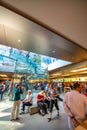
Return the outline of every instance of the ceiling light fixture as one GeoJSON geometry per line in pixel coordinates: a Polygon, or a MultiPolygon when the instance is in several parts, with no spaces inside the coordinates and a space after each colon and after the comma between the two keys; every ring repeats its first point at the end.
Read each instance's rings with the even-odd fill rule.
{"type": "Polygon", "coordinates": [[[54,73],[53,76],[60,75],[63,73],[54,73]]]}
{"type": "Polygon", "coordinates": [[[19,40],[18,38],[18,42],[21,42],[20,38],[19,40]]]}
{"type": "Polygon", "coordinates": [[[69,72],[76,72],[83,71],[87,70],[87,68],[80,68],[82,69],[72,70],[69,72]]]}
{"type": "Polygon", "coordinates": [[[71,58],[74,59],[74,57],[71,58]]]}
{"type": "Polygon", "coordinates": [[[0,76],[1,77],[7,77],[7,75],[3,75],[5,74],[1,75],[0,76]]]}
{"type": "Polygon", "coordinates": [[[54,53],[55,53],[55,50],[51,51],[54,53]]]}

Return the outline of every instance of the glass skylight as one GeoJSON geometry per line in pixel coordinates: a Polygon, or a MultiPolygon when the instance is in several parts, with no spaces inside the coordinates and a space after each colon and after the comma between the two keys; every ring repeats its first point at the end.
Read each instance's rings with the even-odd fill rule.
{"type": "Polygon", "coordinates": [[[48,78],[48,71],[65,65],[70,64],[70,62],[68,62],[58,59],[42,55],[41,55],[27,51],[21,50],[15,48],[9,47],[2,45],[0,45],[0,71],[3,72],[10,72],[19,73],[31,75],[34,78],[48,78]]]}

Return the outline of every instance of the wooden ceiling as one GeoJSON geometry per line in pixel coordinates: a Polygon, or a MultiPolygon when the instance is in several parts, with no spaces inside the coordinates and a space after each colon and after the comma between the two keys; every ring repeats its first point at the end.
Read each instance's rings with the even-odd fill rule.
{"type": "MultiPolygon", "coordinates": [[[[87,1],[85,0],[73,0],[72,2],[68,0],[62,0],[60,3],[60,0],[48,0],[40,1],[42,0],[37,0],[37,2],[34,0],[28,0],[24,1],[20,0],[1,0],[0,13],[0,44],[10,46],[21,49],[26,50],[37,53],[68,61],[72,62],[72,65],[77,64],[80,68],[83,67],[80,63],[84,62],[83,63],[87,66],[87,62],[84,63],[87,59],[87,15],[86,17],[87,11],[86,9],[87,5],[87,1]],[[19,44],[18,39],[22,40],[19,44]]],[[[69,72],[61,73],[64,74],[69,72]]],[[[59,72],[59,69],[56,70],[59,72]]]]}

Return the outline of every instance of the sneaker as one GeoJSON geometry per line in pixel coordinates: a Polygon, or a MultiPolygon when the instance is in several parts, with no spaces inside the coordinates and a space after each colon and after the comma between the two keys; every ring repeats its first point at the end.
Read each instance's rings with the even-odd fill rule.
{"type": "Polygon", "coordinates": [[[22,113],[22,112],[18,114],[20,115],[24,114],[22,113]]]}
{"type": "Polygon", "coordinates": [[[49,114],[47,111],[45,114],[49,114]]]}
{"type": "Polygon", "coordinates": [[[20,114],[21,115],[26,113],[24,112],[23,110],[20,114]]]}
{"type": "Polygon", "coordinates": [[[58,116],[60,116],[59,111],[57,115],[58,116]]]}
{"type": "Polygon", "coordinates": [[[41,115],[44,116],[45,116],[45,113],[42,112],[41,115]]]}
{"type": "Polygon", "coordinates": [[[48,118],[48,122],[49,122],[53,119],[50,118],[48,118]]]}
{"type": "Polygon", "coordinates": [[[10,121],[14,121],[14,119],[10,119],[10,121]]]}
{"type": "Polygon", "coordinates": [[[18,117],[14,120],[19,120],[19,117],[18,117]]]}

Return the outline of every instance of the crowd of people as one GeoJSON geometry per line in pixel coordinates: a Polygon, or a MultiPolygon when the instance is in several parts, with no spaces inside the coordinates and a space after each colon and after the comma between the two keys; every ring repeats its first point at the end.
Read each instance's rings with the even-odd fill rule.
{"type": "MultiPolygon", "coordinates": [[[[59,106],[58,101],[59,100],[63,102],[63,106],[66,114],[68,118],[69,129],[72,130],[79,124],[77,123],[82,123],[86,118],[86,110],[85,112],[87,105],[87,84],[84,88],[84,84],[83,83],[75,82],[69,87],[71,87],[71,91],[64,94],[64,98],[63,100],[60,96],[60,93],[64,90],[60,89],[59,91],[58,86],[57,86],[53,83],[47,83],[44,88],[45,89],[40,89],[40,90],[37,94],[36,98],[36,102],[38,107],[38,113],[42,116],[46,116],[44,115],[48,114],[48,121],[49,123],[52,119],[53,107],[55,106],[57,112],[56,115],[59,116],[60,116],[59,110],[60,110],[59,106]]],[[[33,104],[33,98],[32,91],[30,90],[27,91],[27,93],[26,97],[22,100],[21,99],[21,94],[23,94],[24,89],[21,83],[16,84],[12,89],[12,81],[9,85],[9,95],[12,91],[13,93],[13,100],[14,100],[12,109],[11,114],[11,121],[18,120],[19,120],[19,114],[20,102],[22,105],[22,113],[26,112],[25,111],[25,106],[32,106],[33,104]]],[[[2,85],[3,86],[1,90],[0,88],[0,93],[2,97],[1,98],[3,97],[3,94],[6,89],[4,82],[2,85]],[[1,92],[2,89],[2,94],[1,92]]],[[[40,88],[40,84],[38,84],[39,86],[40,88]]],[[[62,85],[61,83],[60,85],[62,85]]]]}
{"type": "MultiPolygon", "coordinates": [[[[36,98],[37,99],[38,113],[43,116],[46,114],[49,114],[48,121],[48,122],[51,121],[52,117],[53,106],[55,105],[57,112],[57,116],[59,116],[59,112],[58,99],[58,92],[56,88],[54,86],[52,82],[51,84],[47,85],[45,89],[40,91],[37,95],[36,98]],[[48,85],[48,90],[47,88],[48,85]]],[[[13,90],[14,96],[14,101],[11,114],[11,121],[18,120],[19,118],[19,111],[20,103],[22,103],[22,110],[21,114],[23,114],[25,111],[25,106],[29,106],[33,105],[33,100],[32,91],[30,90],[29,89],[25,99],[21,101],[21,97],[20,96],[23,92],[23,90],[21,84],[17,84],[16,87],[15,86],[13,90]]]]}

